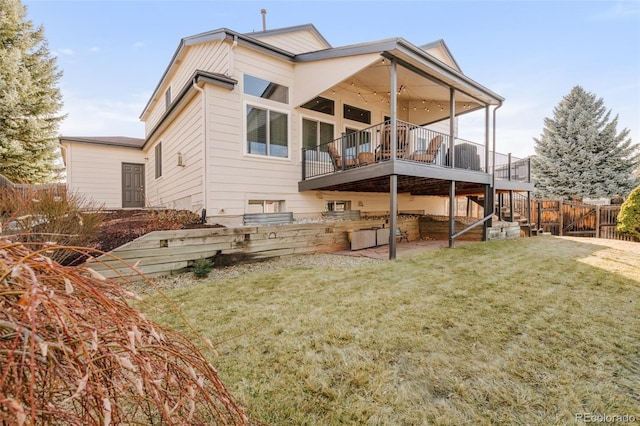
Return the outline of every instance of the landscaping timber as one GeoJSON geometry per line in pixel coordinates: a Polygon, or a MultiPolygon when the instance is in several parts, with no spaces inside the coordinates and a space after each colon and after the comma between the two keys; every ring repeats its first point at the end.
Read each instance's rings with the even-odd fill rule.
{"type": "MultiPolygon", "coordinates": [[[[366,228],[388,228],[388,217],[379,217],[351,221],[329,221],[318,223],[300,223],[264,226],[248,226],[233,228],[210,228],[158,231],[150,232],[95,259],[90,260],[86,265],[106,277],[133,277],[137,275],[137,271],[147,276],[165,275],[185,271],[197,260],[203,258],[212,260],[216,266],[256,261],[288,255],[332,252],[349,249],[348,232],[366,228]]],[[[417,216],[413,215],[401,216],[398,220],[398,227],[408,233],[410,241],[420,238],[417,216]]]]}

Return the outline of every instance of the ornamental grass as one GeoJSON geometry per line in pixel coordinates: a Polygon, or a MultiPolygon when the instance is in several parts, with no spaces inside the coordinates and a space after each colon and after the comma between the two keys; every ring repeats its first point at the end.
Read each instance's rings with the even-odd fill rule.
{"type": "Polygon", "coordinates": [[[0,424],[35,425],[109,425],[126,424],[153,425],[203,424],[243,425],[248,423],[247,417],[231,396],[215,370],[189,337],[150,321],[128,302],[135,296],[117,282],[105,279],[88,268],[62,266],[45,256],[44,251],[34,251],[20,243],[0,239],[0,424]]]}

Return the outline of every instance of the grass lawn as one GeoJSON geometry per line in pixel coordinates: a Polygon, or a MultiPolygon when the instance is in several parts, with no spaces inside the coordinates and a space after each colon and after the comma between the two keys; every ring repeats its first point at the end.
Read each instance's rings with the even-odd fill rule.
{"type": "MultiPolygon", "coordinates": [[[[428,250],[418,255],[356,268],[306,267],[247,274],[231,279],[170,291],[168,295],[200,333],[214,342],[218,353],[209,356],[229,390],[252,418],[273,425],[332,425],[357,424],[408,425],[439,424],[574,424],[578,413],[634,416],[640,423],[640,252],[611,248],[592,241],[551,237],[469,244],[452,249],[428,250]]],[[[186,330],[180,319],[160,297],[146,297],[156,308],[147,305],[144,310],[164,324],[186,330]]]]}

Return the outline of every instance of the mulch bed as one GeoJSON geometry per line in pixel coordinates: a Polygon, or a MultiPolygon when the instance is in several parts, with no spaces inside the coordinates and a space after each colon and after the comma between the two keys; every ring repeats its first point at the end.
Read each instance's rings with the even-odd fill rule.
{"type": "Polygon", "coordinates": [[[198,214],[184,210],[107,210],[102,213],[105,217],[100,227],[100,231],[97,237],[97,248],[102,251],[107,252],[116,248],[152,231],[209,228],[219,228],[224,226],[216,224],[203,224],[198,214]]]}

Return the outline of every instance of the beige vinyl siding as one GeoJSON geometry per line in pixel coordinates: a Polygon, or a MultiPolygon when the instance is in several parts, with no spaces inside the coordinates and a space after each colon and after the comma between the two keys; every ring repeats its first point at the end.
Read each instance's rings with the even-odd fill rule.
{"type": "Polygon", "coordinates": [[[242,77],[245,73],[289,87],[290,100],[292,98],[292,94],[294,82],[293,64],[291,62],[277,59],[270,55],[255,51],[239,45],[235,50],[234,61],[235,68],[233,78],[242,81],[242,77]]]}
{"type": "MultiPolygon", "coordinates": [[[[293,104],[289,105],[289,159],[262,157],[245,154],[245,136],[244,119],[246,103],[254,104],[253,99],[249,99],[242,94],[242,87],[233,91],[207,86],[208,106],[208,138],[211,142],[210,167],[208,215],[210,221],[230,226],[242,224],[242,215],[246,213],[249,200],[285,200],[285,210],[295,212],[296,217],[318,216],[325,208],[326,200],[350,200],[353,208],[368,212],[384,212],[389,210],[389,194],[324,193],[313,191],[299,193],[298,182],[301,178],[300,146],[300,126],[302,117],[312,117],[334,123],[337,138],[347,127],[363,128],[369,125],[342,120],[342,105],[345,103],[362,107],[357,93],[341,93],[334,95],[330,90],[322,94],[336,102],[336,115],[331,117],[311,111],[294,108],[293,104]],[[364,207],[357,207],[361,200],[364,207]]],[[[297,86],[293,84],[293,70],[291,64],[238,48],[235,59],[236,73],[233,77],[242,82],[243,72],[288,86],[291,99],[295,96],[297,86]]],[[[446,211],[442,199],[437,197],[413,197],[403,194],[398,196],[401,211],[419,211],[442,214],[446,211]]],[[[385,116],[390,114],[388,105],[371,101],[366,107],[372,112],[372,124],[381,122],[385,116]]],[[[283,103],[280,109],[287,109],[283,103]]]]}
{"type": "Polygon", "coordinates": [[[146,117],[145,130],[147,136],[154,127],[165,112],[164,94],[170,85],[174,99],[190,81],[189,80],[197,70],[221,74],[228,74],[230,65],[229,58],[230,47],[229,43],[219,42],[209,42],[187,47],[182,55],[182,59],[180,63],[174,66],[173,71],[168,75],[166,80],[156,95],[158,96],[146,117]]]}
{"type": "MultiPolygon", "coordinates": [[[[289,200],[297,195],[297,183],[300,178],[299,143],[297,117],[291,105],[254,98],[244,97],[242,87],[237,90],[231,91],[216,87],[207,86],[208,104],[208,138],[211,142],[209,176],[209,215],[241,216],[245,213],[249,199],[262,199],[289,200]],[[289,159],[245,155],[246,132],[245,127],[246,102],[262,107],[268,105],[279,111],[286,111],[288,115],[289,133],[289,159]]],[[[295,89],[293,83],[293,67],[290,63],[238,46],[235,52],[235,73],[232,77],[241,82],[245,73],[289,87],[290,98],[295,89]]]]}
{"type": "Polygon", "coordinates": [[[262,36],[254,36],[254,38],[292,53],[297,54],[315,51],[328,48],[325,43],[312,33],[314,32],[307,30],[306,30],[282,34],[277,34],[262,36]]]}
{"type": "MultiPolygon", "coordinates": [[[[198,93],[172,121],[166,129],[155,136],[146,148],[149,159],[146,164],[147,195],[150,205],[172,208],[187,208],[199,212],[206,205],[209,221],[229,225],[240,225],[247,210],[249,200],[284,200],[286,210],[295,212],[296,217],[317,216],[324,210],[326,201],[335,200],[351,200],[352,208],[367,212],[384,212],[389,210],[389,194],[326,193],[314,191],[298,192],[298,183],[301,177],[300,148],[300,128],[302,117],[312,116],[322,120],[318,113],[297,109],[293,99],[299,99],[298,92],[305,85],[295,84],[298,76],[291,63],[240,45],[233,50],[232,70],[225,70],[224,66],[229,63],[226,54],[229,44],[213,42],[195,46],[188,49],[170,79],[174,93],[179,90],[175,84],[179,81],[184,85],[195,69],[227,73],[240,83],[234,91],[205,83],[206,100],[207,181],[205,186],[204,171],[202,94],[198,93]],[[285,159],[246,154],[246,129],[245,117],[247,104],[287,112],[289,128],[289,158],[285,159]],[[243,95],[243,77],[244,73],[289,87],[290,104],[285,104],[243,95]],[[153,150],[157,142],[163,143],[163,176],[156,180],[153,175],[154,167],[153,150]],[[184,153],[185,167],[177,166],[177,152],[184,153]],[[206,204],[202,192],[206,185],[206,204]]],[[[363,128],[369,126],[342,119],[343,103],[363,107],[357,93],[339,92],[335,96],[329,88],[336,82],[328,83],[323,95],[335,101],[336,116],[325,119],[334,123],[337,138],[346,127],[363,128]]],[[[421,211],[441,214],[445,212],[442,199],[435,197],[415,197],[400,193],[398,201],[401,211],[421,211]]],[[[390,114],[388,105],[378,102],[370,102],[366,107],[372,113],[372,124],[381,122],[385,116],[390,114]]],[[[377,54],[367,58],[361,57],[348,62],[356,68],[364,61],[378,60],[377,54]]],[[[164,103],[153,107],[152,115],[157,121],[164,112],[164,103]]]]}
{"type": "Polygon", "coordinates": [[[147,149],[148,164],[146,171],[147,190],[146,195],[150,205],[183,210],[200,211],[203,205],[202,188],[203,165],[202,106],[201,97],[197,96],[188,103],[166,130],[157,136],[147,149]],[[154,150],[158,143],[162,143],[162,176],[156,179],[154,174],[155,166],[154,150]],[[178,153],[182,154],[184,166],[178,166],[178,153]]]}
{"type": "Polygon", "coordinates": [[[67,164],[72,166],[67,168],[67,185],[69,190],[85,195],[106,208],[122,208],[122,163],[130,163],[145,164],[144,155],[140,150],[135,149],[93,144],[74,143],[65,145],[67,164]]]}

